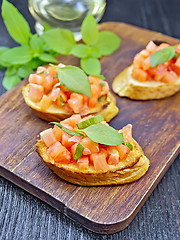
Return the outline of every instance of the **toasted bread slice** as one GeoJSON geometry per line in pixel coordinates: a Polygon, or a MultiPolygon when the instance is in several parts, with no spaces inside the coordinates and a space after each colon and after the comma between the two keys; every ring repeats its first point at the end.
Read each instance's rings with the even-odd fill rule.
{"type": "Polygon", "coordinates": [[[71,164],[63,164],[54,162],[54,160],[49,158],[47,154],[47,148],[42,140],[38,140],[37,145],[37,150],[39,154],[47,166],[53,171],[61,178],[71,183],[84,186],[90,186],[111,185],[115,185],[129,183],[137,180],[143,176],[147,171],[149,167],[149,160],[144,154],[141,148],[137,142],[133,139],[131,143],[133,146],[133,151],[130,152],[125,160],[121,160],[117,165],[109,165],[109,170],[95,170],[91,165],[87,170],[82,170],[78,169],[77,165],[73,163],[71,164]]]}
{"type": "MultiPolygon", "coordinates": [[[[47,121],[60,121],[69,117],[73,114],[69,112],[62,106],[63,107],[58,107],[54,104],[50,104],[52,105],[45,111],[43,111],[40,109],[39,102],[32,102],[28,96],[29,90],[29,84],[25,86],[24,86],[22,91],[26,104],[36,113],[38,117],[47,121]]],[[[104,117],[104,119],[108,122],[114,117],[116,116],[119,110],[118,109],[116,105],[116,101],[112,94],[110,93],[109,93],[106,98],[106,99],[97,104],[97,106],[96,107],[91,109],[90,115],[95,115],[101,113],[104,117]]]]}
{"type": "Polygon", "coordinates": [[[180,90],[180,77],[177,81],[170,83],[166,83],[154,81],[150,81],[142,82],[135,80],[131,75],[133,66],[131,65],[122,71],[114,80],[112,86],[113,91],[122,97],[127,97],[132,99],[141,100],[159,99],[171,96],[180,90]]]}

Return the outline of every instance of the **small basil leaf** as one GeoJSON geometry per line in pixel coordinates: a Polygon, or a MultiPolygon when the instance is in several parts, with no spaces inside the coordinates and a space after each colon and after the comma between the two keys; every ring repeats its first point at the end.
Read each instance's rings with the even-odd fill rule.
{"type": "Polygon", "coordinates": [[[97,24],[95,19],[92,15],[88,15],[84,20],[81,27],[81,32],[83,41],[88,45],[92,45],[96,42],[98,34],[98,29],[97,24]]]}
{"type": "Polygon", "coordinates": [[[128,146],[129,149],[132,150],[133,150],[133,146],[128,142],[125,142],[121,144],[128,146]]]}
{"type": "Polygon", "coordinates": [[[17,71],[17,67],[13,66],[11,66],[7,68],[6,72],[6,76],[10,76],[15,75],[17,71]]]}
{"type": "Polygon", "coordinates": [[[45,62],[47,62],[58,63],[57,59],[56,59],[51,55],[46,53],[42,53],[39,57],[39,59],[45,62]]]}
{"type": "Polygon", "coordinates": [[[121,39],[114,33],[109,31],[102,31],[98,33],[97,43],[96,41],[95,46],[99,49],[100,53],[104,56],[112,54],[114,51],[118,49],[121,43],[121,39]]]}
{"type": "Polygon", "coordinates": [[[99,58],[102,56],[101,53],[97,47],[93,46],[92,47],[88,47],[90,48],[86,50],[86,51],[88,55],[88,57],[99,58]]]}
{"type": "Polygon", "coordinates": [[[155,67],[155,66],[163,63],[166,62],[174,57],[176,53],[175,54],[175,50],[174,47],[170,46],[168,47],[167,47],[152,54],[151,57],[150,61],[151,67],[155,67]]]}
{"type": "Polygon", "coordinates": [[[3,87],[7,90],[9,90],[15,86],[21,81],[20,77],[19,77],[16,75],[12,75],[8,76],[6,74],[2,82],[3,87]]]}
{"type": "Polygon", "coordinates": [[[25,45],[19,47],[15,47],[4,52],[0,57],[0,62],[1,60],[1,59],[6,62],[13,64],[23,64],[28,62],[32,59],[32,55],[31,51],[29,47],[25,45]]]}
{"type": "Polygon", "coordinates": [[[73,33],[70,31],[65,29],[61,29],[57,28],[58,29],[47,30],[49,31],[44,32],[41,36],[44,40],[47,45],[52,49],[57,52],[65,55],[69,54],[69,53],[75,44],[76,44],[73,33]]]}
{"type": "Polygon", "coordinates": [[[51,122],[48,124],[54,124],[58,126],[60,128],[65,132],[69,134],[69,135],[73,135],[80,136],[84,137],[84,135],[80,133],[72,131],[60,124],[61,123],[55,122],[51,122]]]}
{"type": "Polygon", "coordinates": [[[44,43],[41,37],[40,37],[36,34],[35,34],[31,36],[30,41],[30,45],[34,52],[41,52],[44,46],[44,43]]]}
{"type": "Polygon", "coordinates": [[[100,115],[97,115],[93,117],[83,121],[77,124],[77,125],[79,129],[83,129],[88,127],[94,124],[100,123],[100,122],[104,121],[104,118],[102,114],[98,114],[100,115]]]}
{"type": "Polygon", "coordinates": [[[88,77],[87,76],[80,68],[73,66],[70,65],[62,68],[57,68],[58,70],[58,76],[60,83],[66,87],[68,89],[73,92],[82,94],[87,96],[92,97],[91,92],[91,88],[88,77]]]}
{"type": "Polygon", "coordinates": [[[87,46],[83,44],[78,44],[74,46],[71,51],[70,54],[72,54],[77,57],[79,58],[83,58],[87,57],[87,51],[86,53],[87,46]]]}
{"type": "Polygon", "coordinates": [[[21,44],[27,44],[28,46],[30,36],[31,36],[30,28],[27,22],[20,12],[12,4],[5,0],[3,0],[2,7],[2,16],[7,29],[12,38],[17,42],[21,44]]]}
{"type": "Polygon", "coordinates": [[[44,23],[43,25],[44,29],[43,30],[44,32],[48,30],[51,30],[52,28],[50,25],[45,22],[44,23]]]}
{"type": "Polygon", "coordinates": [[[19,69],[17,71],[18,76],[24,79],[25,78],[29,76],[33,71],[33,69],[29,64],[28,62],[27,64],[25,64],[19,67],[19,69]]]}
{"type": "Polygon", "coordinates": [[[84,148],[80,143],[77,145],[77,146],[74,156],[72,157],[74,160],[78,160],[82,155],[84,148]]]}
{"type": "Polygon", "coordinates": [[[1,58],[1,55],[10,49],[7,47],[0,47],[0,60],[1,68],[3,68],[7,67],[11,65],[11,63],[5,62],[4,59],[1,58]]]}
{"type": "Polygon", "coordinates": [[[118,131],[111,127],[103,124],[94,124],[96,125],[92,125],[82,130],[81,131],[85,132],[88,137],[93,141],[102,144],[112,146],[116,146],[122,144],[124,141],[122,133],[118,133],[118,131]]]}
{"type": "Polygon", "coordinates": [[[89,75],[97,75],[101,73],[101,66],[100,61],[96,58],[82,58],[80,62],[81,68],[89,75]]]}
{"type": "Polygon", "coordinates": [[[0,55],[9,49],[8,47],[0,47],[0,55]]]}

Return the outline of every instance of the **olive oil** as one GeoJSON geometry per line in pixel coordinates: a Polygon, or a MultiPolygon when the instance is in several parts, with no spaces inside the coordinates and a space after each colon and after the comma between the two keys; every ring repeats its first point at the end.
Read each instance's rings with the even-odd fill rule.
{"type": "Polygon", "coordinates": [[[32,15],[36,20],[36,26],[35,24],[36,31],[40,34],[42,33],[43,29],[43,24],[47,22],[50,26],[55,27],[65,28],[70,30],[75,33],[80,32],[80,28],[82,23],[84,19],[87,15],[92,14],[95,18],[97,22],[100,20],[104,12],[106,5],[106,1],[104,0],[29,0],[29,9],[32,15]]]}

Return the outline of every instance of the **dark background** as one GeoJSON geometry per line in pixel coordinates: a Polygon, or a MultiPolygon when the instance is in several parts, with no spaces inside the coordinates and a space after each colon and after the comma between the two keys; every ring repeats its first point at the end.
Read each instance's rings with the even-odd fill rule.
{"type": "MultiPolygon", "coordinates": [[[[127,228],[120,232],[112,235],[102,235],[94,233],[82,227],[40,200],[1,177],[0,178],[0,240],[9,239],[7,240],[18,239],[32,240],[41,239],[56,239],[83,240],[88,239],[99,240],[97,239],[112,240],[126,239],[130,240],[143,239],[149,240],[152,239],[173,240],[180,239],[180,224],[179,220],[180,200],[179,182],[180,172],[180,156],[174,162],[156,188],[139,212],[131,224],[127,228]]],[[[101,21],[119,21],[128,23],[156,31],[178,38],[180,38],[180,0],[107,0],[107,6],[106,11],[101,21]]],[[[34,21],[29,12],[27,0],[10,0],[24,16],[29,23],[34,34],[34,21]]],[[[17,45],[9,36],[3,23],[0,17],[0,46],[6,46],[13,47],[17,45]]],[[[2,81],[5,70],[0,70],[0,82],[2,81]]],[[[0,94],[6,91],[0,83],[0,94]]]]}

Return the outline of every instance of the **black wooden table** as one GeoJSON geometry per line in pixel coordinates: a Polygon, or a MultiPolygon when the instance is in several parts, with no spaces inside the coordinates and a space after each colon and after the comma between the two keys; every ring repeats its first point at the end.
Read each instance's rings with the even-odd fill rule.
{"type": "MultiPolygon", "coordinates": [[[[17,240],[22,239],[26,240],[47,239],[78,239],[76,240],[92,239],[96,240],[101,239],[133,239],[144,239],[148,240],[153,239],[166,239],[171,240],[180,239],[180,229],[179,214],[180,210],[179,197],[180,193],[179,189],[180,163],[180,155],[174,162],[165,175],[132,222],[127,228],[120,232],[112,235],[102,235],[94,233],[82,227],[45,203],[26,192],[0,176],[0,239],[17,240]]],[[[128,23],[156,31],[178,38],[180,38],[180,0],[174,0],[107,0],[107,8],[102,21],[118,21],[128,23]]],[[[32,30],[34,33],[34,21],[28,10],[27,4],[27,0],[11,0],[26,18],[30,24],[32,30]]],[[[9,37],[1,18],[0,21],[0,46],[14,47],[16,45],[13,40],[9,37]]],[[[6,91],[0,83],[0,95],[6,91]]],[[[4,71],[0,70],[0,82],[3,79],[4,71]]]]}

